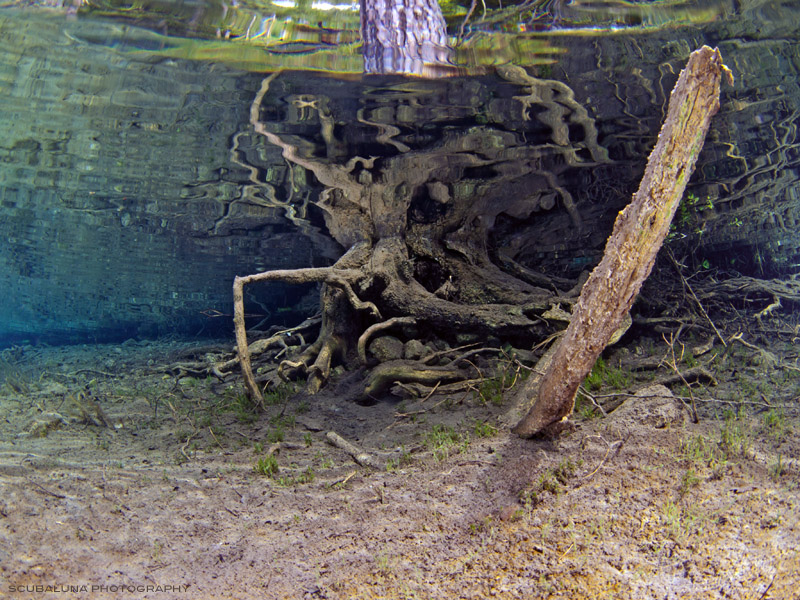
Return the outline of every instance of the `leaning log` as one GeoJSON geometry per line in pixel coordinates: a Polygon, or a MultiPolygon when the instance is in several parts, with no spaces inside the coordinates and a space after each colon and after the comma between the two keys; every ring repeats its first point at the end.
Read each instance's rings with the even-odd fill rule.
{"type": "Polygon", "coordinates": [[[512,430],[520,436],[530,437],[556,424],[571,413],[578,388],[630,309],[641,286],[651,271],[657,254],[666,236],[707,134],[711,118],[719,108],[720,81],[724,72],[731,81],[730,71],[724,66],[718,50],[705,46],[692,53],[671,94],[668,111],[656,145],[649,158],[642,181],[630,204],[618,216],[601,261],[589,277],[574,308],[571,321],[537,390],[527,386],[522,390],[523,398],[537,398],[527,414],[512,430]]]}

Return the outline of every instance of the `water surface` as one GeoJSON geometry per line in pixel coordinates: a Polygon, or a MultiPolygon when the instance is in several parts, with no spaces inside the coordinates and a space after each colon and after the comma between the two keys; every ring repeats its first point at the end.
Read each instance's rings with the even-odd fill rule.
{"type": "MultiPolygon", "coordinates": [[[[795,274],[800,263],[797,120],[800,115],[798,9],[791,5],[719,2],[535,2],[480,6],[466,19],[470,4],[443,3],[455,76],[439,80],[363,75],[357,5],[320,3],[88,2],[65,6],[13,2],[0,8],[0,289],[0,345],[39,340],[59,342],[173,335],[229,334],[232,276],[268,269],[327,265],[345,250],[326,236],[324,214],[314,206],[323,190],[311,172],[284,159],[280,148],[254,130],[251,108],[265,76],[280,71],[261,110],[262,121],[300,144],[312,156],[342,164],[356,156],[389,156],[405,147],[422,153],[450,135],[479,131],[484,138],[509,134],[514,149],[544,145],[556,138],[545,100],[523,109],[515,97],[529,95],[523,80],[503,77],[496,66],[520,65],[528,76],[560,83],[572,94],[571,114],[584,114],[554,144],[580,150],[575,161],[559,150],[544,159],[538,176],[522,173],[504,182],[510,193],[526,195],[538,207],[536,218],[500,215],[494,239],[513,240],[517,260],[547,274],[570,277],[597,262],[614,216],[635,188],[664,114],[669,92],[690,51],[705,43],[719,46],[737,81],[723,92],[723,102],[689,189],[700,201],[676,232],[697,245],[697,264],[765,277],[795,274]],[[332,118],[334,145],[324,138],[321,115],[332,118]],[[578,207],[584,226],[578,231],[568,198],[578,207]]],[[[253,323],[295,321],[314,309],[316,290],[278,285],[252,290],[248,301],[253,323]]],[[[498,173],[466,173],[465,182],[499,184],[498,173]]]]}

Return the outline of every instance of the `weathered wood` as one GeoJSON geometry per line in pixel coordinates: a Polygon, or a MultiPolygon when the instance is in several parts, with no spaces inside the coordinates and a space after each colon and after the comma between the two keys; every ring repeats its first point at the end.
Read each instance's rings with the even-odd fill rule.
{"type": "Polygon", "coordinates": [[[650,273],[703,145],[712,117],[719,108],[720,83],[723,73],[731,77],[718,50],[705,46],[692,53],[671,94],[668,112],[656,145],[650,156],[641,184],[630,205],[620,212],[600,263],[591,274],[573,310],[572,319],[536,392],[527,385],[522,392],[530,397],[537,392],[536,401],[525,417],[512,430],[522,437],[530,437],[557,423],[572,412],[578,388],[630,309],[642,284],[650,273]]]}
{"type": "Polygon", "coordinates": [[[385,470],[386,464],[345,439],[335,432],[331,431],[326,433],[326,441],[332,445],[343,450],[347,453],[360,465],[369,467],[378,470],[385,470]]]}

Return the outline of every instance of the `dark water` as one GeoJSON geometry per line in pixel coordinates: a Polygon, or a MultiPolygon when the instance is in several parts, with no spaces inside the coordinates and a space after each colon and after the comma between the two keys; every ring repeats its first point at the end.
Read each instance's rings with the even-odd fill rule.
{"type": "MultiPolygon", "coordinates": [[[[0,17],[0,347],[27,341],[61,343],[175,335],[188,337],[231,333],[232,277],[264,270],[329,264],[345,250],[326,234],[324,214],[314,205],[324,190],[310,169],[283,158],[282,148],[254,127],[261,122],[313,162],[344,165],[354,157],[386,157],[409,150],[447,162],[436,148],[453,137],[507,145],[508,164],[463,173],[463,186],[450,182],[453,193],[467,196],[485,185],[503,185],[536,207],[533,216],[493,215],[493,242],[524,265],[550,275],[572,277],[598,260],[615,215],[635,190],[662,119],[670,91],[690,52],[704,43],[718,47],[736,79],[726,90],[689,190],[696,200],[676,224],[674,239],[691,241],[698,265],[761,277],[791,276],[800,268],[800,188],[797,128],[800,121],[800,7],[794,2],[548,2],[480,4],[465,23],[468,6],[444,5],[457,76],[438,80],[362,74],[357,6],[302,2],[227,4],[216,2],[77,3],[73,6],[5,2],[0,17]],[[560,99],[534,98],[523,77],[558,82],[560,99]],[[532,146],[557,147],[536,161],[518,158],[532,146]],[[251,110],[265,77],[279,69],[261,103],[251,110]],[[524,67],[524,72],[494,68],[508,63],[524,67]]],[[[318,290],[275,284],[247,291],[250,322],[296,322],[315,308],[318,290]]],[[[416,204],[423,218],[431,203],[416,204]]]]}

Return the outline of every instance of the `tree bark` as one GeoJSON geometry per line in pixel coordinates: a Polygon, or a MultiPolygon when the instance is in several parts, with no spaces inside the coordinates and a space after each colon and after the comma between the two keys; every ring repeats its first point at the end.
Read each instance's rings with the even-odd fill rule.
{"type": "Polygon", "coordinates": [[[361,30],[363,41],[364,73],[397,73],[430,76],[439,76],[452,73],[454,69],[450,59],[452,52],[447,43],[446,25],[437,0],[361,0],[361,30]]]}
{"type": "Polygon", "coordinates": [[[721,77],[724,73],[731,79],[718,50],[705,46],[691,54],[687,66],[681,73],[670,98],[669,109],[655,148],[651,154],[639,189],[628,206],[619,214],[602,259],[585,284],[567,329],[537,391],[527,386],[522,390],[523,399],[536,396],[536,401],[526,415],[512,430],[520,436],[530,437],[556,424],[571,413],[578,388],[630,309],[641,286],[651,271],[657,254],[669,230],[670,223],[679,204],[708,131],[711,118],[718,110],[721,77]]]}

